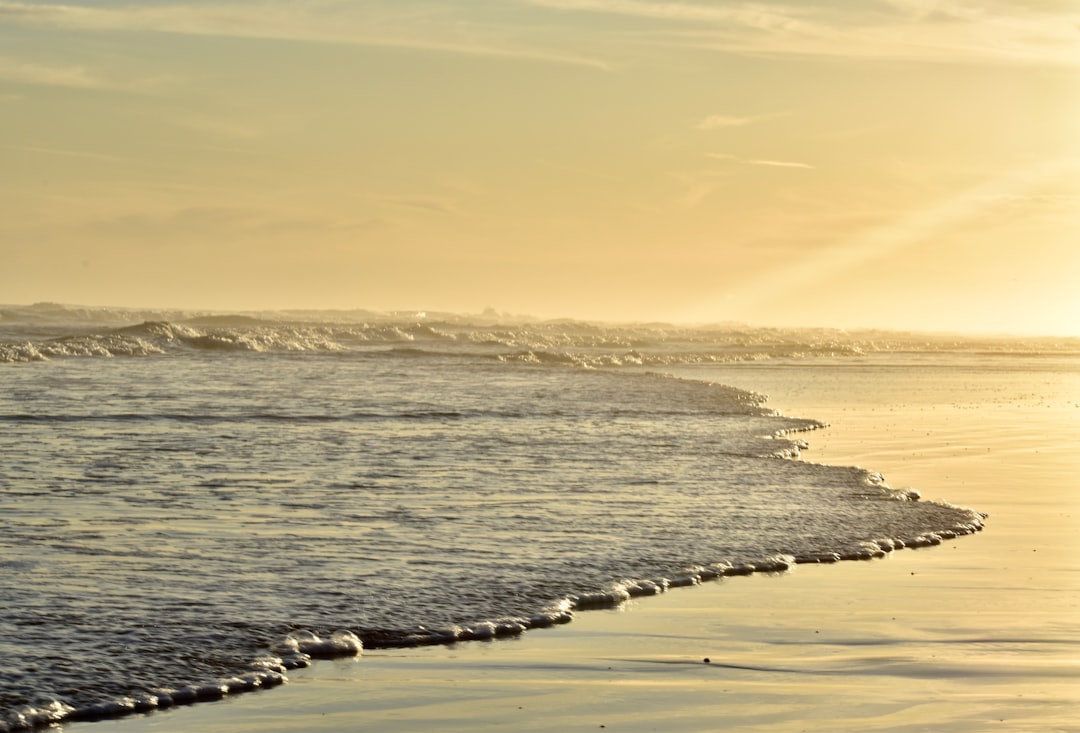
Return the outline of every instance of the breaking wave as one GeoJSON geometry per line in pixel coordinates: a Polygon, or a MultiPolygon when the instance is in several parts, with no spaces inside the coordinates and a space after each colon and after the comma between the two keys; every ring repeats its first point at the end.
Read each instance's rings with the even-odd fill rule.
{"type": "Polygon", "coordinates": [[[680,327],[663,324],[609,325],[572,321],[526,321],[505,324],[480,317],[421,314],[270,313],[257,315],[171,313],[77,308],[47,304],[27,307],[0,307],[0,363],[30,362],[69,357],[129,357],[213,351],[277,353],[298,352],[344,353],[389,350],[418,357],[457,355],[520,363],[598,368],[627,366],[648,367],[821,357],[846,358],[868,353],[967,350],[1080,353],[1080,339],[994,339],[886,332],[759,328],[735,325],[680,327]],[[170,316],[131,322],[144,316],[170,316]]]}

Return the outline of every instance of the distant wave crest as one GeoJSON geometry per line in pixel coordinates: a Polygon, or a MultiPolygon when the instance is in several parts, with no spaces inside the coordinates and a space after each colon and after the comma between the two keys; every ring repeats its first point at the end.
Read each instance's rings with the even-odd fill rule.
{"type": "Polygon", "coordinates": [[[847,358],[868,353],[953,350],[1080,353],[1080,339],[980,339],[885,332],[760,328],[738,325],[681,327],[664,324],[610,325],[571,321],[526,321],[505,323],[466,316],[414,314],[353,314],[355,321],[336,313],[287,314],[207,314],[74,308],[49,304],[21,307],[0,307],[0,363],[20,363],[72,357],[131,357],[211,351],[266,352],[372,353],[393,348],[399,356],[480,356],[507,362],[594,368],[632,366],[660,367],[684,364],[717,364],[774,359],[847,358]]]}

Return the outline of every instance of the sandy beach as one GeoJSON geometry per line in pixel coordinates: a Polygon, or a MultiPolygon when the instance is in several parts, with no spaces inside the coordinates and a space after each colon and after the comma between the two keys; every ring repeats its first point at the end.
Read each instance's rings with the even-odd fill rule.
{"type": "Polygon", "coordinates": [[[842,366],[741,366],[686,370],[686,374],[771,394],[770,404],[787,414],[818,418],[832,426],[808,435],[807,461],[861,465],[881,471],[893,487],[914,486],[927,498],[970,506],[989,514],[986,531],[926,549],[899,551],[882,560],[799,567],[784,575],[738,577],[631,602],[618,610],[581,612],[568,626],[530,632],[517,640],[388,651],[372,650],[355,660],[320,662],[290,674],[290,683],[280,688],[135,718],[67,726],[73,730],[112,733],[343,731],[607,730],[628,731],[1080,731],[1080,541],[1077,537],[1080,401],[1075,372],[1021,383],[946,370],[892,374],[888,364],[875,363],[854,371],[842,366]]]}
{"type": "Polygon", "coordinates": [[[276,733],[537,731],[1080,733],[1080,0],[0,0],[0,733],[276,733]]]}

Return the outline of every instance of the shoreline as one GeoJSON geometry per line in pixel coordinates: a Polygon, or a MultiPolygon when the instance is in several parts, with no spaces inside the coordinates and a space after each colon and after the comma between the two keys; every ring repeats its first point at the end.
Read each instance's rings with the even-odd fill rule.
{"type": "MultiPolygon", "coordinates": [[[[462,630],[453,641],[445,641],[446,633],[433,632],[429,638],[414,642],[365,647],[352,632],[337,632],[329,638],[300,634],[289,648],[275,650],[282,658],[282,664],[229,679],[179,689],[168,701],[160,704],[137,696],[121,701],[95,704],[63,716],[42,711],[36,723],[12,730],[39,730],[50,725],[119,722],[131,716],[136,719],[234,699],[241,695],[268,692],[298,678],[322,679],[321,669],[310,669],[328,663],[341,665],[358,662],[361,658],[388,656],[398,652],[404,657],[431,648],[454,650],[446,658],[457,658],[460,645],[518,642],[528,632],[546,632],[550,629],[575,623],[596,612],[628,613],[639,602],[648,604],[653,599],[679,590],[716,586],[734,578],[786,576],[801,566],[813,567],[887,559],[895,552],[931,548],[983,531],[985,515],[960,506],[972,521],[905,539],[882,539],[866,542],[866,547],[858,551],[800,558],[784,555],[744,564],[716,563],[688,574],[655,580],[645,579],[625,580],[612,584],[612,589],[568,597],[558,607],[564,610],[523,622],[484,622],[462,630]],[[358,647],[361,653],[349,653],[358,647]]],[[[751,666],[728,665],[703,657],[703,663],[721,667],[755,669],[751,666]]],[[[466,647],[462,656],[470,657],[466,647]]],[[[597,627],[586,624],[594,633],[597,627]]]]}
{"type": "MultiPolygon", "coordinates": [[[[195,728],[226,733],[367,729],[383,731],[500,729],[546,731],[585,729],[695,731],[722,729],[782,731],[1080,730],[1080,633],[1071,622],[1079,606],[1078,541],[1072,537],[1075,412],[1031,408],[891,406],[887,399],[860,405],[833,399],[834,414],[820,414],[832,397],[818,395],[816,407],[775,390],[771,404],[830,422],[832,427],[814,432],[807,457],[817,462],[864,462],[891,481],[909,482],[928,496],[948,487],[950,500],[991,513],[986,531],[929,548],[894,552],[879,560],[798,566],[784,574],[731,577],[630,601],[617,609],[581,612],[571,624],[532,631],[515,638],[396,650],[372,650],[353,660],[322,661],[291,673],[288,685],[207,704],[94,723],[96,733],[177,733],[195,728]]],[[[724,383],[753,387],[751,371],[730,370],[724,383]]]]}
{"type": "MultiPolygon", "coordinates": [[[[867,697],[891,672],[847,650],[873,644],[884,620],[869,594],[834,605],[839,592],[888,582],[909,593],[928,594],[942,582],[942,561],[929,555],[949,552],[979,535],[947,541],[938,547],[898,550],[883,558],[797,566],[786,572],[730,576],[631,600],[613,609],[590,609],[576,614],[572,623],[528,632],[521,636],[434,646],[367,650],[360,657],[313,661],[311,667],[290,671],[288,683],[277,688],[134,716],[93,722],[98,733],[176,732],[194,729],[239,733],[246,731],[341,730],[355,726],[384,731],[407,731],[429,726],[460,731],[496,726],[514,730],[548,731],[605,727],[623,730],[707,730],[715,722],[743,724],[776,698],[811,699],[822,681],[829,689],[864,687],[867,697]],[[697,712],[680,726],[670,726],[671,706],[697,712]],[[805,645],[815,650],[800,660],[790,650],[805,645]],[[845,611],[843,635],[834,626],[839,610],[845,611]],[[730,697],[710,703],[708,697],[719,692],[730,697]]],[[[895,605],[887,628],[916,627],[895,605]]]]}

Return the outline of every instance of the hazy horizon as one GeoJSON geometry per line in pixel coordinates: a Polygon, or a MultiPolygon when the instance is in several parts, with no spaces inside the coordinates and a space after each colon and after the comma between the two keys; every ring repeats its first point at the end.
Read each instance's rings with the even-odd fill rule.
{"type": "MultiPolygon", "coordinates": [[[[179,318],[181,322],[230,317],[251,318],[252,324],[281,322],[318,323],[358,323],[364,320],[420,323],[424,321],[492,325],[547,325],[563,323],[609,328],[671,328],[679,330],[752,330],[801,333],[830,332],[862,337],[875,334],[894,335],[898,337],[957,339],[976,342],[982,339],[1043,342],[1058,340],[1080,344],[1080,335],[1056,332],[959,331],[933,328],[911,329],[865,326],[845,328],[827,325],[807,325],[763,324],[750,321],[713,321],[685,322],[657,320],[621,320],[584,318],[571,315],[549,316],[501,311],[490,307],[479,311],[450,311],[420,308],[387,309],[367,308],[224,309],[168,306],[152,307],[38,301],[30,304],[0,303],[0,325],[4,324],[7,309],[41,310],[59,308],[76,317],[80,311],[96,312],[103,316],[114,315],[117,323],[134,324],[144,319],[179,318]]],[[[110,318],[87,319],[92,323],[109,324],[110,318]]]]}
{"type": "Polygon", "coordinates": [[[762,326],[1067,336],[1080,333],[1080,9],[1062,0],[1026,2],[939,0],[708,3],[697,0],[515,0],[366,2],[193,0],[29,2],[0,0],[0,191],[0,302],[102,303],[104,307],[222,311],[349,310],[505,313],[606,322],[745,323],[762,326]]]}

